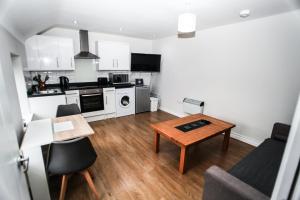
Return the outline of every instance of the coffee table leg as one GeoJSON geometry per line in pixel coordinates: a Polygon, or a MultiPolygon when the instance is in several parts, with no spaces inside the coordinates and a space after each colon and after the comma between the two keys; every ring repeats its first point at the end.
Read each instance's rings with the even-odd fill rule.
{"type": "Polygon", "coordinates": [[[181,147],[180,160],[179,167],[179,171],[181,174],[185,173],[185,168],[186,158],[186,154],[187,148],[184,146],[181,147]]]}
{"type": "Polygon", "coordinates": [[[227,151],[228,149],[229,144],[230,136],[231,129],[230,129],[226,131],[225,131],[223,143],[223,151],[227,151]]]}
{"type": "Polygon", "coordinates": [[[155,137],[154,141],[155,149],[155,153],[158,153],[159,151],[160,138],[160,134],[156,132],[155,133],[155,137]]]}

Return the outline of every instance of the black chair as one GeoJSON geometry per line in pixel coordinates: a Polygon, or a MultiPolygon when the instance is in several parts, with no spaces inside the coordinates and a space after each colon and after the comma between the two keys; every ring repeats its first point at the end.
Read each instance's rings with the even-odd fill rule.
{"type": "Polygon", "coordinates": [[[56,117],[60,117],[72,115],[81,114],[81,112],[77,104],[70,104],[68,105],[59,105],[57,109],[56,117]]]}
{"type": "MultiPolygon", "coordinates": [[[[47,167],[48,173],[52,175],[62,175],[62,181],[60,195],[59,200],[63,200],[64,199],[67,187],[68,179],[72,174],[76,173],[80,173],[85,179],[96,197],[96,199],[100,199],[100,195],[98,193],[92,180],[90,170],[89,172],[89,167],[96,161],[97,155],[90,141],[86,136],[82,138],[77,138],[70,140],[60,142],[56,142],[51,144],[49,149],[47,167]]],[[[81,114],[77,104],[72,104],[70,105],[62,105],[58,106],[57,117],[67,116],[74,114],[81,114]]]]}

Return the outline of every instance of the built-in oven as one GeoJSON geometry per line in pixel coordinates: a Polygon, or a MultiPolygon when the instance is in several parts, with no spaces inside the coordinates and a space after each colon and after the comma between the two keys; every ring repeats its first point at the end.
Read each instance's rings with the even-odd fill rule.
{"type": "Polygon", "coordinates": [[[79,92],[80,96],[80,100],[81,112],[83,113],[99,111],[103,111],[104,109],[104,103],[103,90],[99,88],[95,89],[90,89],[80,90],[79,92]]]}

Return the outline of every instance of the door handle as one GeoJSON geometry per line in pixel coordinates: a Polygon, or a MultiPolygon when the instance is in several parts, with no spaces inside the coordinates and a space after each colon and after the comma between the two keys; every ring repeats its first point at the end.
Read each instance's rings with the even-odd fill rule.
{"type": "Polygon", "coordinates": [[[25,157],[22,155],[20,155],[17,161],[18,165],[21,169],[23,172],[27,172],[28,170],[29,161],[29,157],[25,157]]]}
{"type": "Polygon", "coordinates": [[[83,97],[89,97],[96,96],[100,96],[102,94],[91,94],[89,95],[80,95],[83,97]]]}
{"type": "Polygon", "coordinates": [[[57,64],[57,68],[59,68],[59,64],[58,57],[56,59],[57,64]]]}

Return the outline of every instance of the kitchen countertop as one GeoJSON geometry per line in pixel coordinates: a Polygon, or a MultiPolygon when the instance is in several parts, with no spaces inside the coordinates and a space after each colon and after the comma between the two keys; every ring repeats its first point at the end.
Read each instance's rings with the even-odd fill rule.
{"type": "Polygon", "coordinates": [[[28,95],[29,98],[38,97],[49,96],[64,95],[65,95],[65,92],[59,92],[55,93],[49,93],[43,94],[39,93],[35,93],[28,95]]]}
{"type": "MultiPolygon", "coordinates": [[[[78,83],[70,83],[70,89],[67,90],[79,90],[84,88],[82,87],[89,87],[104,88],[115,87],[117,90],[117,88],[121,88],[132,87],[136,85],[131,83],[129,84],[111,84],[99,86],[97,82],[82,82],[78,83]]],[[[59,88],[59,84],[48,84],[47,86],[48,90],[54,91],[58,91],[57,92],[49,93],[39,93],[35,92],[32,94],[28,94],[29,99],[30,98],[37,97],[50,96],[61,95],[65,95],[65,92],[63,91],[59,88]]]]}

